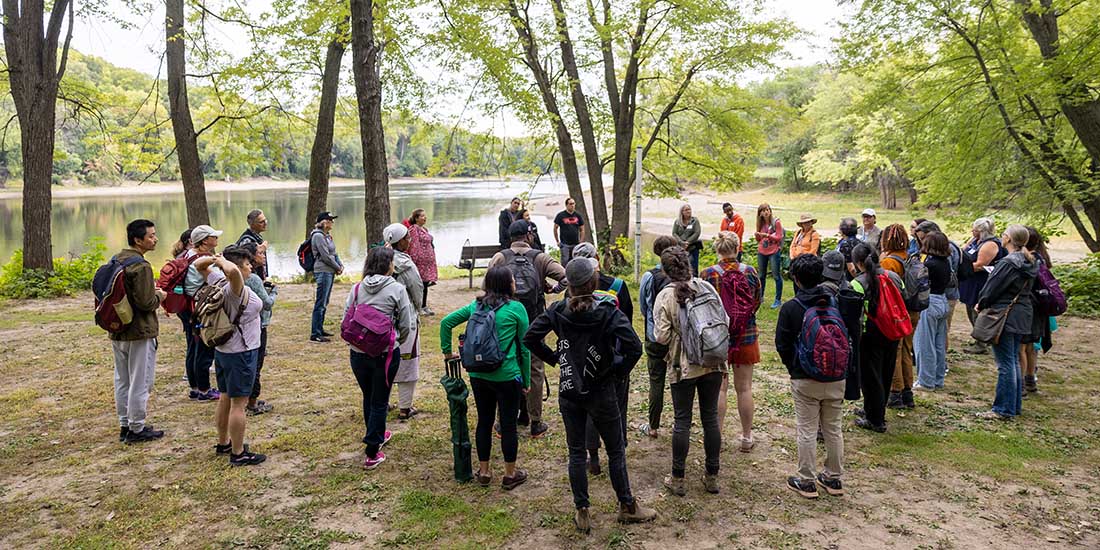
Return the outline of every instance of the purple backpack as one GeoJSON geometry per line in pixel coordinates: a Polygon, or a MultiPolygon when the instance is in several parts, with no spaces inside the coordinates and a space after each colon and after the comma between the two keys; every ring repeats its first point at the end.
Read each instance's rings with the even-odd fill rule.
{"type": "Polygon", "coordinates": [[[370,357],[385,356],[386,379],[390,380],[388,372],[396,344],[396,331],[390,318],[373,306],[368,304],[359,304],[357,300],[358,292],[361,283],[355,285],[352,303],[353,307],[348,309],[341,324],[341,338],[370,357]]]}
{"type": "Polygon", "coordinates": [[[1045,262],[1040,262],[1037,280],[1038,284],[1034,291],[1038,307],[1038,313],[1050,317],[1055,317],[1067,312],[1067,299],[1057,280],[1045,262]]]}

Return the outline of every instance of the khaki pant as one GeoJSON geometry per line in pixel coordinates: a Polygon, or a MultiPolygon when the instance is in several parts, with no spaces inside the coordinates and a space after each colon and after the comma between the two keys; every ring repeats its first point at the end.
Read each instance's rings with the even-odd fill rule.
{"type": "MultiPolygon", "coordinates": [[[[913,335],[911,334],[898,342],[898,350],[892,384],[891,387],[891,392],[900,392],[906,389],[911,389],[914,382],[914,352],[913,335]]],[[[920,312],[910,312],[910,318],[914,331],[918,325],[920,318],[920,312]]]]}
{"type": "Polygon", "coordinates": [[[527,409],[532,427],[542,419],[543,402],[545,378],[545,366],[542,360],[537,358],[532,353],[530,369],[531,386],[526,397],[527,409]]]}
{"type": "Polygon", "coordinates": [[[792,379],[791,389],[794,400],[796,419],[796,436],[798,452],[798,476],[805,480],[815,480],[817,440],[819,425],[825,439],[826,457],[824,473],[827,478],[840,478],[843,473],[843,457],[844,447],[842,431],[842,406],[846,384],[844,380],[833,382],[820,382],[810,379],[792,379]]]}

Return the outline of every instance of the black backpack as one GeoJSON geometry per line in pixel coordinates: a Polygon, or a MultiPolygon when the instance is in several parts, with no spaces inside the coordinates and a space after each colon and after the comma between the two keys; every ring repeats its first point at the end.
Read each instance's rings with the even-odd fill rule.
{"type": "Polygon", "coordinates": [[[545,310],[544,281],[539,275],[535,260],[541,252],[534,249],[530,249],[522,254],[518,254],[508,248],[502,252],[505,260],[505,265],[512,273],[515,283],[515,299],[524,305],[529,320],[532,321],[545,310]]]}
{"type": "MultiPolygon", "coordinates": [[[[584,397],[600,386],[613,375],[616,369],[616,357],[611,345],[611,339],[606,337],[607,324],[598,331],[580,331],[566,335],[558,331],[558,340],[555,355],[560,371],[559,396],[575,399],[584,397]]],[[[553,304],[547,314],[553,317],[560,315],[563,309],[567,307],[567,301],[563,300],[553,304]]],[[[609,302],[597,302],[596,307],[615,307],[609,302]]]]}

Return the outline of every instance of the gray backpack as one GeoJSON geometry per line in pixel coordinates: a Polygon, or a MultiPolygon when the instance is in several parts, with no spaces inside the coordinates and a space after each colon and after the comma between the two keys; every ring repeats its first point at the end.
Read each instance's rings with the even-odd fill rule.
{"type": "Polygon", "coordinates": [[[709,367],[722,365],[726,362],[729,348],[729,319],[716,292],[699,291],[680,307],[679,315],[682,346],[690,364],[709,367]]]}

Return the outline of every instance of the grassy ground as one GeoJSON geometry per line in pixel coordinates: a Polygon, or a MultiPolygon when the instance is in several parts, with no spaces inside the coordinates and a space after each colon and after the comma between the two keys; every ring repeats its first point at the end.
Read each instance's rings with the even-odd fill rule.
{"type": "MultiPolygon", "coordinates": [[[[687,498],[668,497],[659,487],[671,464],[668,430],[655,442],[631,430],[628,461],[635,494],[661,512],[655,524],[625,527],[614,524],[614,497],[605,475],[591,482],[597,528],[586,538],[572,531],[564,438],[555,400],[547,401],[545,415],[553,431],[546,440],[521,439],[520,460],[532,480],[512,493],[455,483],[452,478],[447,408],[439,382],[438,317],[426,319],[422,348],[425,352],[417,403],[423,414],[408,423],[390,423],[396,434],[383,467],[369,473],[362,470],[360,393],[348,366],[346,346],[306,342],[312,287],[286,284],[279,296],[264,376],[265,398],[276,407],[274,413],[249,419],[249,441],[256,450],[269,454],[269,462],[257,468],[232,469],[214,454],[213,405],[188,402],[182,375],[183,344],[178,322],[164,321],[150,421],[169,432],[163,440],[141,446],[119,445],[114,415],[110,350],[107,339],[89,320],[90,295],[60,300],[0,304],[0,477],[0,547],[122,548],[155,547],[351,548],[377,544],[400,548],[569,547],[877,548],[1096,547],[1100,544],[1100,458],[1099,373],[1088,335],[1097,335],[1097,321],[1063,318],[1055,349],[1041,360],[1040,393],[1026,400],[1024,417],[1010,423],[982,423],[971,414],[989,407],[996,373],[989,357],[952,353],[946,391],[919,395],[916,411],[889,413],[890,433],[879,435],[857,430],[845,419],[847,497],[804,501],[782,486],[794,468],[793,411],[785,373],[770,345],[776,314],[765,306],[760,316],[764,356],[755,374],[757,448],[749,454],[723,450],[720,495],[706,495],[697,479],[702,469],[701,433],[693,432],[687,498]]],[[[464,280],[451,280],[430,291],[435,311],[446,312],[473,298],[464,280]]],[[[647,378],[642,364],[634,374],[629,414],[632,427],[645,417],[647,378]]],[[[337,319],[348,285],[337,286],[328,318],[337,319]]],[[[733,403],[723,434],[730,441],[739,433],[733,403]]],[[[956,347],[964,335],[961,311],[951,337],[956,347]]],[[[499,449],[494,449],[496,479],[500,477],[499,449]]]]}

